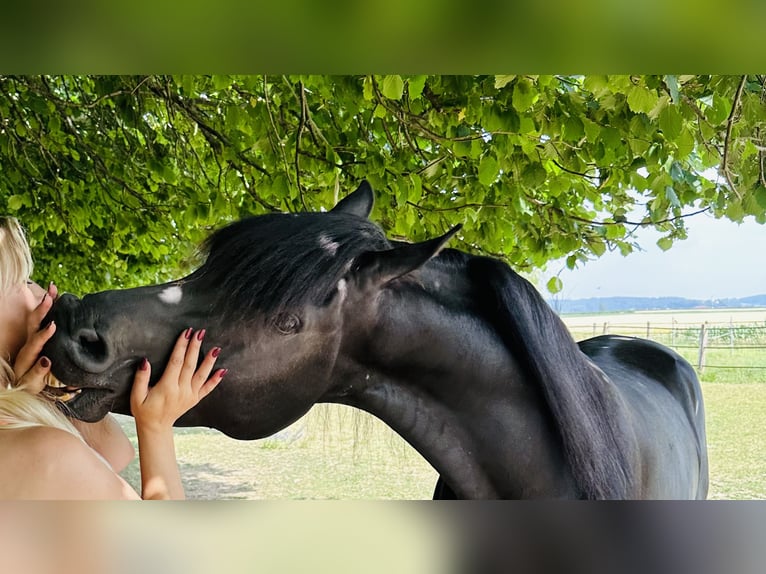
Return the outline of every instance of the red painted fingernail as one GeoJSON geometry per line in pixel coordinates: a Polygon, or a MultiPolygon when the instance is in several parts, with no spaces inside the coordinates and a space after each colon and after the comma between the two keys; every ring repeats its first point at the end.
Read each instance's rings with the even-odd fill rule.
{"type": "Polygon", "coordinates": [[[187,329],[184,333],[184,337],[187,339],[191,339],[192,334],[193,330],[192,328],[187,328],[187,329]]]}
{"type": "Polygon", "coordinates": [[[148,369],[148,363],[149,365],[147,358],[143,358],[140,366],[140,370],[145,371],[148,369]]]}
{"type": "Polygon", "coordinates": [[[222,378],[229,372],[228,369],[223,369],[220,373],[219,377],[222,378]]]}
{"type": "Polygon", "coordinates": [[[40,365],[44,368],[49,368],[51,363],[50,364],[50,360],[46,357],[42,357],[40,360],[40,365]]]}
{"type": "Polygon", "coordinates": [[[211,356],[215,358],[217,358],[219,355],[221,351],[221,348],[219,347],[215,347],[211,352],[211,356]]]}
{"type": "Polygon", "coordinates": [[[202,341],[205,335],[206,331],[207,330],[203,329],[197,332],[197,340],[202,341]]]}

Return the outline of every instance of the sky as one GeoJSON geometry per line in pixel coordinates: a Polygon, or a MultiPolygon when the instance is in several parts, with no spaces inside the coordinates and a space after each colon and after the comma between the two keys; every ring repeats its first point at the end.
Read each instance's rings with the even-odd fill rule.
{"type": "Polygon", "coordinates": [[[675,296],[693,299],[737,298],[766,293],[766,225],[759,225],[750,217],[739,225],[728,220],[717,220],[706,214],[698,214],[687,219],[688,239],[676,243],[667,251],[662,251],[655,243],[661,234],[649,229],[638,230],[637,238],[644,251],[635,251],[625,258],[617,252],[608,252],[598,259],[589,262],[572,271],[568,270],[563,260],[549,263],[545,279],[558,273],[564,284],[561,292],[555,296],[560,299],[579,299],[593,297],[632,296],[648,297],[675,296]]]}

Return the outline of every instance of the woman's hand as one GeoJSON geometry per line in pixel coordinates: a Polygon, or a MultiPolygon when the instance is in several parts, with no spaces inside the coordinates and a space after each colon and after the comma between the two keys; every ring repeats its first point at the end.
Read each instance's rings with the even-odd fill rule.
{"type": "Polygon", "coordinates": [[[51,282],[45,294],[40,303],[30,314],[27,321],[27,338],[25,343],[19,351],[13,365],[14,372],[18,386],[24,386],[27,391],[36,394],[42,391],[45,387],[50,373],[51,363],[48,358],[39,356],[46,342],[52,337],[56,330],[56,324],[52,322],[40,330],[40,324],[50,310],[58,294],[57,287],[51,282]]]}
{"type": "Polygon", "coordinates": [[[142,498],[147,499],[184,499],[184,492],[176,459],[172,426],[179,417],[193,407],[216,387],[226,373],[226,369],[219,369],[210,375],[221,348],[217,347],[210,350],[198,368],[197,365],[201,343],[205,333],[204,329],[195,334],[190,327],[179,336],[163,375],[154,387],[149,388],[151,370],[148,361],[144,359],[135,376],[131,397],[131,410],[136,422],[142,485],[142,498]]]}
{"type": "Polygon", "coordinates": [[[201,344],[205,334],[205,329],[195,332],[190,327],[180,335],[176,343],[164,373],[157,383],[150,390],[149,385],[151,367],[145,358],[135,374],[130,403],[132,414],[138,426],[148,430],[159,430],[172,427],[178,418],[195,406],[217,386],[228,370],[218,369],[210,376],[221,349],[217,346],[209,351],[198,368],[197,367],[201,344]]]}

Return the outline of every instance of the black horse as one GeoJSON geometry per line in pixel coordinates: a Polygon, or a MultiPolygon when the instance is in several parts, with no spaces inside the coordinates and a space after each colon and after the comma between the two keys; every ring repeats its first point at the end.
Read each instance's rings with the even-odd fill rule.
{"type": "Polygon", "coordinates": [[[80,389],[66,404],[82,420],[95,421],[110,411],[129,414],[129,388],[139,359],[148,357],[159,374],[177,334],[189,326],[207,329],[206,343],[224,348],[219,365],[230,370],[223,385],[179,421],[179,426],[210,426],[238,439],[264,438],[291,424],[318,402],[340,403],[363,409],[382,419],[412,445],[441,474],[435,497],[486,498],[684,499],[706,497],[708,476],[703,406],[699,383],[691,366],[675,352],[649,341],[615,336],[596,337],[578,344],[533,287],[499,260],[442,248],[457,228],[438,238],[415,244],[392,242],[367,218],[374,202],[371,187],[365,182],[328,213],[268,214],[236,222],[212,235],[206,243],[207,262],[185,278],[162,285],[96,293],[81,299],[63,295],[51,311],[58,333],[45,349],[58,379],[80,389]]]}

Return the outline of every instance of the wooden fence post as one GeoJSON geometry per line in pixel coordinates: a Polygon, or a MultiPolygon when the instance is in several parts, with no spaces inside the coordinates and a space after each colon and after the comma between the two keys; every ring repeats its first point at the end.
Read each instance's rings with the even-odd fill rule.
{"type": "Polygon", "coordinates": [[[604,335],[608,333],[608,323],[606,322],[604,322],[603,327],[603,333],[604,335]]]}
{"type": "Polygon", "coordinates": [[[649,339],[650,337],[650,323],[651,322],[647,321],[646,328],[646,339],[649,339]]]}
{"type": "Polygon", "coordinates": [[[701,325],[699,344],[698,367],[698,372],[702,373],[704,366],[704,356],[705,348],[707,344],[707,321],[701,325]]]}

